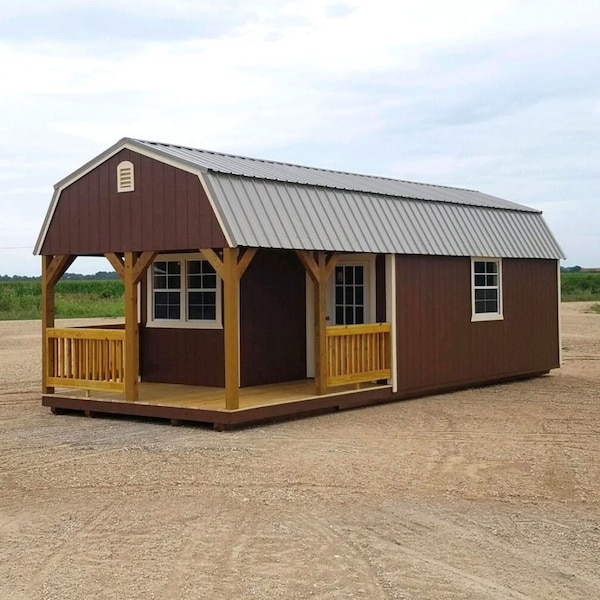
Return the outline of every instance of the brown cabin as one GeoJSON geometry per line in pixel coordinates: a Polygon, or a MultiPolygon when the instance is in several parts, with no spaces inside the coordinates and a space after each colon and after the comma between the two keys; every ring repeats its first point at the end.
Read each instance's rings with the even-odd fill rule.
{"type": "Polygon", "coordinates": [[[66,410],[148,416],[211,423],[217,428],[320,411],[342,409],[547,373],[560,365],[559,264],[563,254],[539,211],[475,191],[300,166],[125,138],[58,183],[35,249],[42,257],[43,301],[43,404],[58,413],[66,410]],[[55,328],[54,323],[54,285],[77,256],[105,256],[125,283],[125,323],[117,328],[55,328]]]}

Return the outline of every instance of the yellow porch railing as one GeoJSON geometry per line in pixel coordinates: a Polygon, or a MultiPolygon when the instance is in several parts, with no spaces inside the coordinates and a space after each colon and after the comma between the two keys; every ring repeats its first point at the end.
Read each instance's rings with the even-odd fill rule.
{"type": "Polygon", "coordinates": [[[334,386],[391,378],[391,323],[373,323],[371,324],[331,326],[326,327],[327,349],[327,386],[334,386]]]}
{"type": "Polygon", "coordinates": [[[125,383],[125,331],[121,329],[77,328],[48,328],[46,332],[47,356],[47,364],[44,366],[47,386],[79,388],[89,390],[101,390],[124,391],[125,383]]]}

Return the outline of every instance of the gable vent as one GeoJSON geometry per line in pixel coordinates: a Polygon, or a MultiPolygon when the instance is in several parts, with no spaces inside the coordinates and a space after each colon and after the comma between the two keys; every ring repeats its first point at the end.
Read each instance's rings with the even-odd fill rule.
{"type": "Polygon", "coordinates": [[[117,167],[117,192],[129,192],[134,191],[134,165],[129,161],[122,161],[117,167]]]}

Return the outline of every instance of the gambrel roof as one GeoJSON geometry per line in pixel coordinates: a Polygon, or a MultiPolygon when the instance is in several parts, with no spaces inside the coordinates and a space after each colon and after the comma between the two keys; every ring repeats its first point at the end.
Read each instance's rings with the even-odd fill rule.
{"type": "Polygon", "coordinates": [[[206,190],[219,223],[230,246],[378,253],[561,259],[564,254],[546,224],[540,211],[476,191],[302,166],[202,150],[167,144],[125,138],[56,185],[54,197],[35,250],[39,253],[62,189],[114,154],[125,148],[197,174],[206,190]]]}

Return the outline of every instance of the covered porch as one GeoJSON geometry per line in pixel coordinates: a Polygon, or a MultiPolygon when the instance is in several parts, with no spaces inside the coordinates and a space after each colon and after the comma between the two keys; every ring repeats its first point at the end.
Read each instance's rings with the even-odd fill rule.
{"type": "Polygon", "coordinates": [[[212,423],[216,426],[226,426],[322,410],[333,410],[384,400],[391,390],[393,333],[390,321],[347,325],[328,325],[326,314],[326,288],[338,258],[335,253],[296,251],[297,256],[312,283],[312,351],[314,358],[314,377],[297,381],[240,387],[240,289],[240,280],[255,255],[256,250],[223,248],[219,250],[203,249],[202,254],[210,261],[223,284],[224,387],[215,387],[144,382],[140,372],[140,335],[138,285],[157,255],[153,252],[105,254],[123,281],[125,289],[125,324],[111,328],[101,327],[54,328],[54,285],[73,260],[72,256],[43,257],[43,404],[58,412],[62,410],[79,410],[88,413],[113,413],[167,418],[173,421],[195,421],[212,423]]]}

